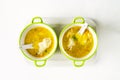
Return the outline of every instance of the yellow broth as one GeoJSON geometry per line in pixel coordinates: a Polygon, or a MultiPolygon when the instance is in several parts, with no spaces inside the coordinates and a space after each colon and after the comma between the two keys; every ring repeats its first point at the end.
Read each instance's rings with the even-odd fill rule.
{"type": "Polygon", "coordinates": [[[53,49],[54,45],[54,38],[52,34],[48,29],[38,26],[39,27],[34,28],[29,31],[28,32],[26,35],[24,42],[24,44],[33,44],[33,49],[27,49],[28,53],[35,57],[39,57],[40,58],[44,57],[49,54],[52,49],[53,49]],[[39,42],[43,41],[44,38],[50,38],[52,42],[51,41],[51,45],[42,53],[41,54],[37,54],[39,51],[39,44],[38,46],[39,42]]]}
{"type": "Polygon", "coordinates": [[[63,47],[67,54],[68,54],[73,57],[77,58],[81,58],[89,54],[89,53],[93,47],[94,43],[93,41],[93,37],[90,31],[87,29],[85,31],[83,34],[84,35],[81,35],[79,34],[81,36],[77,37],[76,34],[78,35],[77,31],[78,32],[80,30],[80,26],[75,26],[71,28],[66,31],[63,37],[62,43],[63,45],[63,47]],[[71,50],[68,46],[69,42],[69,39],[73,39],[74,43],[74,46],[73,44],[72,48],[71,50]]]}

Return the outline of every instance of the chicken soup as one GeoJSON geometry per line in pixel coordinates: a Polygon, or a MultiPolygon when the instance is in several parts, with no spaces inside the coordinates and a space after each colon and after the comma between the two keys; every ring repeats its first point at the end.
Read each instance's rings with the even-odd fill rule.
{"type": "Polygon", "coordinates": [[[44,57],[50,53],[54,46],[54,38],[51,32],[47,29],[43,27],[37,26],[39,27],[34,28],[29,31],[28,32],[26,35],[24,42],[24,44],[28,45],[26,44],[32,44],[33,48],[31,49],[27,49],[28,53],[35,57],[39,57],[40,58],[44,57]]]}
{"type": "Polygon", "coordinates": [[[79,26],[75,26],[73,27],[72,27],[66,31],[63,37],[62,43],[63,47],[67,54],[73,57],[77,58],[81,58],[89,54],[89,53],[92,49],[94,44],[93,39],[93,37],[90,31],[87,29],[85,31],[81,36],[78,32],[79,31],[81,27],[79,26]]]}

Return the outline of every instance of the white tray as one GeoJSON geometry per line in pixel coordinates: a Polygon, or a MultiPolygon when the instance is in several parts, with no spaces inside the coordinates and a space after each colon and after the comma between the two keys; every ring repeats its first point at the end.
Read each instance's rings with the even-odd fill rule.
{"type": "MultiPolygon", "coordinates": [[[[48,24],[52,26],[56,33],[58,37],[59,40],[59,35],[64,26],[73,22],[71,21],[75,18],[70,17],[64,18],[59,18],[55,17],[57,18],[50,17],[52,18],[48,17],[43,17],[42,20],[43,18],[43,22],[48,24]]],[[[60,66],[58,67],[62,66],[60,67],[70,66],[74,66],[72,61],[67,58],[60,52],[59,45],[58,46],[58,47],[55,53],[52,57],[47,60],[46,66],[60,66]]],[[[97,25],[94,20],[93,20],[89,18],[85,18],[86,22],[90,25],[96,30],[96,27],[97,25]]],[[[96,63],[96,55],[94,55],[91,59],[86,62],[88,63],[84,65],[90,64],[93,63],[96,63]]]]}

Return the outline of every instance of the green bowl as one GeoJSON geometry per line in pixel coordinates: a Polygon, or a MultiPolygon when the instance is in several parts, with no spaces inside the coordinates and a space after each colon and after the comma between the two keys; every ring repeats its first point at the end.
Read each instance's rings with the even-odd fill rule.
{"type": "Polygon", "coordinates": [[[47,59],[51,57],[54,53],[56,51],[57,45],[57,37],[55,32],[52,28],[52,27],[47,24],[43,23],[43,22],[42,18],[38,17],[34,17],[32,20],[32,23],[31,23],[24,28],[20,35],[19,41],[19,45],[20,49],[26,58],[30,59],[30,60],[34,61],[34,63],[37,67],[41,67],[45,66],[47,59]],[[49,54],[42,58],[38,58],[31,55],[27,52],[27,50],[22,48],[22,45],[24,45],[24,40],[27,33],[29,31],[33,28],[37,27],[40,26],[48,29],[52,34],[54,38],[54,47],[49,54]]]}
{"type": "Polygon", "coordinates": [[[80,17],[77,17],[73,19],[72,23],[65,26],[61,32],[59,38],[59,46],[62,53],[69,59],[73,61],[74,66],[79,67],[83,66],[86,60],[90,59],[94,54],[95,56],[95,54],[97,50],[98,42],[97,35],[95,31],[92,27],[93,26],[88,25],[87,29],[91,32],[93,37],[94,43],[93,47],[89,54],[81,58],[77,58],[73,57],[68,54],[67,53],[64,49],[63,46],[62,42],[63,38],[64,35],[67,30],[75,26],[83,26],[85,22],[84,18],[80,17]]]}

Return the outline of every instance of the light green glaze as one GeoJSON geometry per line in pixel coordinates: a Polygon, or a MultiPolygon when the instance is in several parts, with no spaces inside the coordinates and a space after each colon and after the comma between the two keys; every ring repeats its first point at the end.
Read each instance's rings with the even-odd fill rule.
{"type": "MultiPolygon", "coordinates": [[[[33,25],[33,24],[43,24],[47,26],[50,27],[55,35],[54,37],[56,37],[57,41],[58,41],[57,36],[54,30],[53,30],[53,28],[47,24],[43,23],[43,21],[41,17],[35,17],[32,19],[32,22],[31,22],[32,23],[26,26],[25,28],[22,30],[22,32],[20,33],[20,37],[19,37],[19,47],[21,45],[21,37],[22,37],[23,33],[27,28],[30,27],[31,25],[33,25]],[[41,20],[39,22],[35,22],[36,18],[37,20],[41,20]]],[[[27,59],[30,59],[30,60],[34,61],[35,66],[36,65],[36,67],[42,67],[45,66],[47,59],[50,58],[51,56],[53,56],[53,53],[56,51],[57,48],[57,46],[55,47],[55,51],[53,53],[51,53],[52,55],[51,55],[45,58],[45,59],[42,59],[42,60],[35,60],[26,55],[25,52],[22,49],[20,49],[24,56],[26,57],[27,59]],[[38,64],[38,61],[40,63],[40,62],[44,64],[38,64]]],[[[57,45],[57,44],[56,44],[57,45]]]]}
{"type": "Polygon", "coordinates": [[[77,67],[82,67],[84,65],[85,61],[86,60],[79,61],[73,60],[73,65],[77,67]],[[81,62],[79,64],[75,62],[81,62]]]}
{"type": "Polygon", "coordinates": [[[84,18],[80,17],[77,17],[73,19],[72,23],[65,26],[61,32],[59,38],[59,45],[61,51],[63,55],[67,57],[68,59],[72,60],[75,67],[82,67],[84,65],[85,61],[89,59],[94,55],[95,55],[96,52],[98,47],[98,38],[96,32],[92,27],[93,26],[89,26],[89,25],[87,26],[93,30],[95,35],[96,35],[97,39],[96,38],[97,42],[96,46],[97,44],[97,46],[93,54],[87,58],[86,58],[82,60],[80,60],[74,59],[70,57],[65,54],[62,48],[62,46],[60,46],[61,43],[62,45],[62,42],[60,40],[65,30],[69,28],[71,25],[78,24],[84,24],[85,22],[84,18]],[[81,19],[82,22],[75,22],[79,19],[81,19]],[[82,62],[79,64],[77,64],[77,62],[82,62]]]}
{"type": "Polygon", "coordinates": [[[85,22],[84,18],[79,16],[75,18],[74,18],[72,22],[73,23],[84,24],[85,22]],[[81,20],[79,22],[76,20],[81,20]]]}
{"type": "Polygon", "coordinates": [[[32,19],[32,23],[43,23],[43,21],[41,17],[35,17],[32,19]],[[41,20],[39,22],[35,22],[35,20],[38,20],[36,19],[41,20]]]}
{"type": "Polygon", "coordinates": [[[42,67],[46,65],[46,60],[41,61],[43,60],[39,61],[35,60],[34,63],[37,67],[42,67]],[[43,64],[39,64],[39,62],[42,63],[43,61],[43,64]]]}

